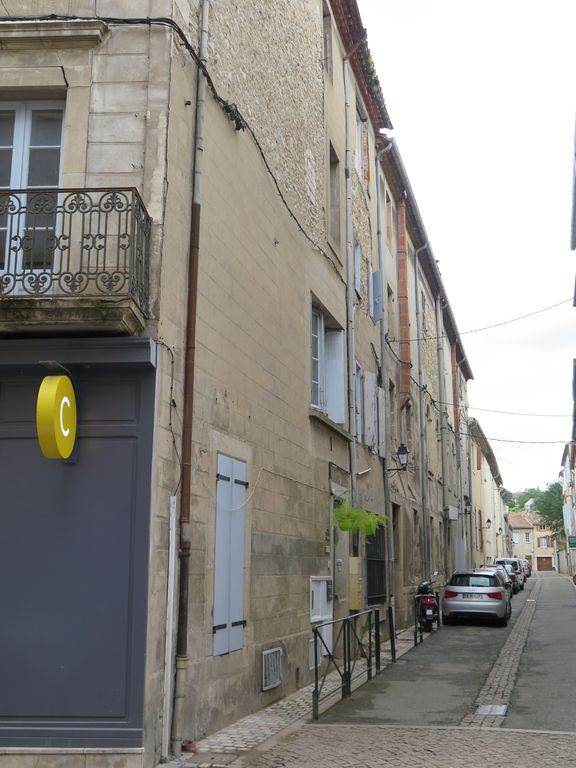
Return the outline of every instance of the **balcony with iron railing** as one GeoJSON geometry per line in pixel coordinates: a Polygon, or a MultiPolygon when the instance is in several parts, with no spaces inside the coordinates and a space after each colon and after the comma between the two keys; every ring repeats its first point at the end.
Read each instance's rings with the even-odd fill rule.
{"type": "Polygon", "coordinates": [[[151,220],[136,188],[90,189],[43,189],[0,190],[0,334],[62,331],[85,332],[139,333],[145,328],[149,304],[149,263],[151,220]]]}

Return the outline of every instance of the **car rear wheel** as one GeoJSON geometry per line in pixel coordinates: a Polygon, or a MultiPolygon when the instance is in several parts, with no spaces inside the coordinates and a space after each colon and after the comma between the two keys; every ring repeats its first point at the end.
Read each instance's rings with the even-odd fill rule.
{"type": "Polygon", "coordinates": [[[449,625],[453,623],[453,621],[452,617],[442,614],[442,621],[443,625],[449,625]]]}
{"type": "Polygon", "coordinates": [[[496,624],[500,627],[506,627],[508,622],[508,613],[506,613],[505,616],[497,620],[496,624]]]}

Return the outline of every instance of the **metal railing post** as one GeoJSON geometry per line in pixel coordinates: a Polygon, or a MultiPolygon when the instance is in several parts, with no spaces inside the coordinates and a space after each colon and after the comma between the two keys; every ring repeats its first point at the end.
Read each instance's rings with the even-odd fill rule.
{"type": "Polygon", "coordinates": [[[315,666],[314,671],[314,687],[312,697],[312,701],[313,719],[316,720],[319,718],[319,702],[318,679],[318,643],[317,630],[314,626],[313,630],[314,640],[314,662],[315,666]]]}
{"type": "Polygon", "coordinates": [[[342,682],[342,694],[344,698],[350,695],[351,691],[351,684],[350,680],[351,672],[351,666],[350,647],[351,643],[350,634],[350,619],[346,617],[345,621],[343,634],[344,642],[344,670],[342,682]]]}
{"type": "Polygon", "coordinates": [[[367,674],[368,680],[372,680],[372,610],[368,615],[368,649],[367,670],[367,674]]]}
{"type": "Polygon", "coordinates": [[[388,617],[390,638],[391,654],[392,662],[395,663],[396,661],[395,630],[394,617],[394,612],[392,606],[388,606],[388,617]]]}
{"type": "Polygon", "coordinates": [[[380,613],[379,609],[375,609],[375,660],[376,674],[378,675],[381,671],[381,647],[380,624],[380,613]]]}

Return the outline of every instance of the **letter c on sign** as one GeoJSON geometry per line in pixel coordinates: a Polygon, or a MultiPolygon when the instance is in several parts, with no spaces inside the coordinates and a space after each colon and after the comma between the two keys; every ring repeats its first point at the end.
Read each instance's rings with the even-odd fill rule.
{"type": "Polygon", "coordinates": [[[64,459],[69,458],[74,448],[76,433],[76,403],[73,385],[69,376],[46,376],[41,383],[38,393],[36,418],[38,439],[41,451],[46,458],[64,459]]]}
{"type": "Polygon", "coordinates": [[[70,399],[65,395],[62,399],[60,407],[60,429],[64,437],[68,437],[70,433],[70,429],[64,427],[63,416],[63,410],[65,405],[70,409],[70,399]]]}

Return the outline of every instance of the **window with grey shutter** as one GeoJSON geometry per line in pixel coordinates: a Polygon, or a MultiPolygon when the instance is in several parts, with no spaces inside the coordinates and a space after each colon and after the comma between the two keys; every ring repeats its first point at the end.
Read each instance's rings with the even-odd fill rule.
{"type": "Polygon", "coordinates": [[[245,505],[247,484],[245,463],[219,453],[217,462],[216,511],[213,628],[214,640],[213,651],[214,655],[221,655],[243,648],[244,612],[244,551],[245,505]]]}

